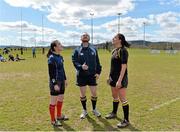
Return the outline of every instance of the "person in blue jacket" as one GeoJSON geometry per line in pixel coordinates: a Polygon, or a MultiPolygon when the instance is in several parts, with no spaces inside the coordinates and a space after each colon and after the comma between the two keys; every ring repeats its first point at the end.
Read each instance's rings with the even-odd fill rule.
{"type": "Polygon", "coordinates": [[[95,116],[100,117],[101,115],[101,113],[96,109],[97,95],[96,90],[97,92],[97,81],[100,75],[102,67],[101,69],[101,67],[98,55],[98,53],[95,47],[89,43],[90,37],[88,33],[84,33],[81,37],[82,44],[74,50],[74,52],[72,56],[72,61],[77,72],[77,76],[76,74],[77,80],[77,86],[81,87],[80,88],[80,99],[83,109],[83,111],[79,118],[83,119],[86,118],[87,114],[86,101],[87,101],[86,94],[86,86],[89,86],[91,93],[92,111],[95,116]]]}
{"type": "Polygon", "coordinates": [[[33,46],[32,51],[33,58],[36,58],[36,48],[34,47],[33,46]]]}
{"type": "Polygon", "coordinates": [[[51,95],[50,99],[49,110],[51,118],[51,124],[54,126],[62,126],[61,122],[59,121],[63,120],[67,120],[68,118],[64,115],[62,115],[61,110],[62,112],[62,108],[64,96],[65,88],[67,85],[67,80],[64,68],[63,62],[64,62],[63,58],[60,54],[63,48],[61,44],[58,40],[56,40],[51,43],[49,51],[47,55],[48,59],[48,63],[49,79],[50,95],[51,95]],[[57,118],[55,118],[55,106],[57,109],[57,118]]]}

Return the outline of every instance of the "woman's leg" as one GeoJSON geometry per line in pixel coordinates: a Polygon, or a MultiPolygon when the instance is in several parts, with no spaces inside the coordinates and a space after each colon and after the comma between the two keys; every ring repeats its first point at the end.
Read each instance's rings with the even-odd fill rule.
{"type": "Polygon", "coordinates": [[[64,97],[64,94],[60,94],[62,95],[58,95],[57,98],[57,118],[61,118],[62,114],[62,109],[64,97]]]}
{"type": "Polygon", "coordinates": [[[122,104],[123,111],[124,115],[124,119],[129,122],[129,107],[128,102],[126,98],[126,88],[123,88],[119,89],[119,97],[122,104]]]}
{"type": "Polygon", "coordinates": [[[51,118],[51,122],[55,122],[55,108],[57,100],[57,96],[52,96],[51,95],[50,100],[49,110],[51,118]]]}
{"type": "Polygon", "coordinates": [[[114,87],[111,87],[112,94],[113,100],[113,109],[112,113],[114,114],[118,114],[117,113],[119,102],[119,100],[118,89],[114,87]]]}
{"type": "Polygon", "coordinates": [[[117,113],[119,102],[119,100],[118,89],[114,87],[111,87],[111,89],[113,100],[113,108],[112,112],[105,116],[107,117],[104,118],[108,119],[112,119],[117,117],[117,113]]]}

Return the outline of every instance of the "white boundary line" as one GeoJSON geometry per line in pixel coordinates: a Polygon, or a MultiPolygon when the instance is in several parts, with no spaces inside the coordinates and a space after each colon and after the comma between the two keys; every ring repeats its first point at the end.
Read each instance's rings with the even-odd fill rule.
{"type": "Polygon", "coordinates": [[[162,107],[170,104],[177,101],[178,100],[180,100],[180,97],[178,97],[176,98],[171,100],[159,105],[154,106],[154,107],[149,109],[149,111],[153,111],[162,107]]]}

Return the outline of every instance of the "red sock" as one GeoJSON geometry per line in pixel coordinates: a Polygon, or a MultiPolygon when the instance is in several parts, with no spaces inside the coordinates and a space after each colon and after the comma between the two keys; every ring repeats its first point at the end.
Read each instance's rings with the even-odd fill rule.
{"type": "Polygon", "coordinates": [[[62,108],[63,102],[58,101],[57,104],[57,117],[61,117],[62,108]]]}
{"type": "Polygon", "coordinates": [[[51,118],[52,123],[54,120],[55,122],[55,105],[50,104],[49,106],[49,110],[51,118]]]}

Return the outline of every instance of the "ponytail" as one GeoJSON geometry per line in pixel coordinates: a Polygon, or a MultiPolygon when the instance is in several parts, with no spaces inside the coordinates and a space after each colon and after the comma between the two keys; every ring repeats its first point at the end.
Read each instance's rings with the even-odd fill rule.
{"type": "Polygon", "coordinates": [[[52,52],[50,48],[47,54],[47,58],[49,58],[49,57],[52,53],[52,52]]]}
{"type": "Polygon", "coordinates": [[[124,35],[119,33],[118,32],[118,36],[121,41],[122,47],[125,47],[129,48],[131,46],[126,40],[124,35]]]}
{"type": "Polygon", "coordinates": [[[124,44],[125,47],[130,48],[131,45],[126,41],[124,44]]]}
{"type": "Polygon", "coordinates": [[[53,40],[55,41],[51,42],[50,48],[47,54],[47,58],[49,58],[49,57],[53,52],[54,50],[55,52],[54,46],[55,48],[58,42],[59,44],[59,41],[57,40],[53,40]]]}

